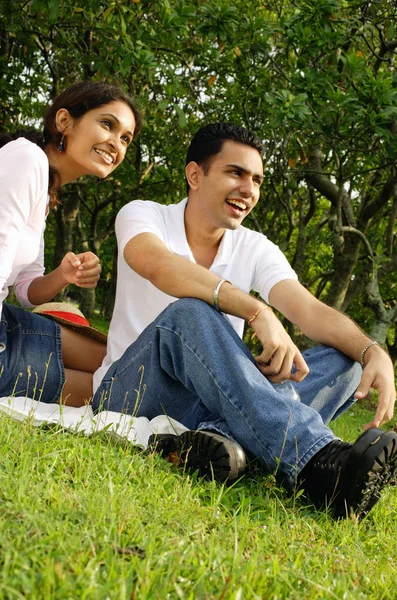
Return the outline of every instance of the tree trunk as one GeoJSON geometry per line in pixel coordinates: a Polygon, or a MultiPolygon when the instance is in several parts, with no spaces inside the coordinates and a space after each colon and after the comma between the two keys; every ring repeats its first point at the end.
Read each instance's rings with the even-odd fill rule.
{"type": "Polygon", "coordinates": [[[331,306],[340,310],[343,306],[344,300],[350,284],[354,269],[358,261],[361,243],[358,237],[351,234],[345,234],[344,245],[339,254],[335,253],[333,269],[334,273],[331,282],[330,288],[325,299],[326,303],[331,306]]]}
{"type": "Polygon", "coordinates": [[[116,292],[117,274],[117,264],[118,252],[117,245],[115,245],[113,255],[113,260],[112,271],[110,280],[105,296],[102,308],[102,312],[103,316],[110,319],[112,315],[114,306],[116,292]]]}
{"type": "Polygon", "coordinates": [[[81,293],[79,307],[81,311],[88,320],[92,319],[95,309],[96,290],[95,289],[83,289],[81,293]]]}

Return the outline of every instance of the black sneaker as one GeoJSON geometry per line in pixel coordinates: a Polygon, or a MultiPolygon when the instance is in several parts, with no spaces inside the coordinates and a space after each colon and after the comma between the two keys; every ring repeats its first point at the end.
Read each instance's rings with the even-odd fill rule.
{"type": "Polygon", "coordinates": [[[380,498],[381,490],[396,477],[397,469],[397,434],[391,431],[387,432],[379,429],[369,429],[360,436],[353,445],[337,440],[330,443],[323,448],[312,458],[299,475],[299,482],[315,506],[319,508],[329,508],[335,517],[342,518],[355,514],[358,522],[370,511],[380,498]]]}
{"type": "Polygon", "coordinates": [[[198,471],[199,475],[211,479],[224,482],[233,482],[243,474],[247,465],[246,455],[241,446],[235,441],[211,431],[192,431],[188,430],[179,436],[171,434],[154,434],[149,437],[148,449],[158,453],[170,462],[186,468],[190,471],[198,471]]]}

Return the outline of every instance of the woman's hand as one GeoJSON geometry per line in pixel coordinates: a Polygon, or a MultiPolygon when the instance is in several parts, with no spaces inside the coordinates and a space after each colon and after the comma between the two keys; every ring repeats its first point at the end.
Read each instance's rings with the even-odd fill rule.
{"type": "Polygon", "coordinates": [[[75,255],[73,252],[68,252],[63,259],[59,267],[60,273],[65,280],[66,284],[74,284],[79,287],[90,289],[95,288],[100,277],[101,270],[101,266],[99,262],[99,258],[92,252],[86,252],[75,255]]]}

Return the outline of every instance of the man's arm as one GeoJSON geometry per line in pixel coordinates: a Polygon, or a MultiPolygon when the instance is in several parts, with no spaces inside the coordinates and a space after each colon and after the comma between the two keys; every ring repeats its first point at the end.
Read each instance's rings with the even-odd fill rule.
{"type": "MultiPolygon", "coordinates": [[[[359,363],[363,349],[372,341],[349,317],[319,301],[298,282],[291,280],[284,280],[275,285],[270,292],[269,299],[272,305],[283,314],[286,318],[300,327],[304,334],[314,341],[336,348],[359,363]]],[[[380,346],[374,345],[367,350],[364,357],[364,368],[362,378],[355,397],[362,398],[367,395],[370,387],[377,389],[379,393],[379,401],[377,410],[373,420],[365,428],[377,427],[393,418],[396,395],[393,366],[389,356],[380,346]]]]}
{"type": "MultiPolygon", "coordinates": [[[[203,267],[176,255],[169,251],[165,245],[154,233],[141,233],[130,240],[124,247],[124,257],[128,265],[136,272],[165,293],[178,298],[187,297],[199,298],[212,306],[214,290],[220,280],[218,276],[203,267]]],[[[262,353],[258,360],[262,366],[261,370],[274,384],[289,378],[299,382],[308,374],[308,368],[303,357],[269,306],[234,286],[225,283],[220,288],[218,302],[220,309],[225,313],[239,317],[247,321],[258,312],[257,316],[252,322],[252,327],[263,347],[262,353]],[[296,372],[291,375],[292,365],[295,365],[296,372]]]]}

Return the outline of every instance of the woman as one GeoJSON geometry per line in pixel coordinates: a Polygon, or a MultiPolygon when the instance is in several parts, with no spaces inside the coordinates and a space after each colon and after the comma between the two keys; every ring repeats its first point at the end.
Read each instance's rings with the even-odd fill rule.
{"type": "Polygon", "coordinates": [[[71,283],[83,288],[92,288],[96,286],[101,268],[97,257],[91,251],[76,255],[69,251],[54,271],[44,276],[43,253],[43,235],[47,211],[56,203],[55,196],[57,188],[85,175],[94,175],[101,179],[107,177],[124,159],[128,146],[139,131],[141,123],[138,109],[122,89],[105,83],[83,82],[69,87],[55,99],[45,118],[43,135],[27,138],[5,134],[0,138],[0,396],[23,395],[48,403],[58,402],[81,407],[92,395],[92,374],[101,363],[105,352],[104,345],[54,321],[6,303],[9,286],[14,286],[19,303],[28,308],[48,302],[59,292],[71,283]]]}

